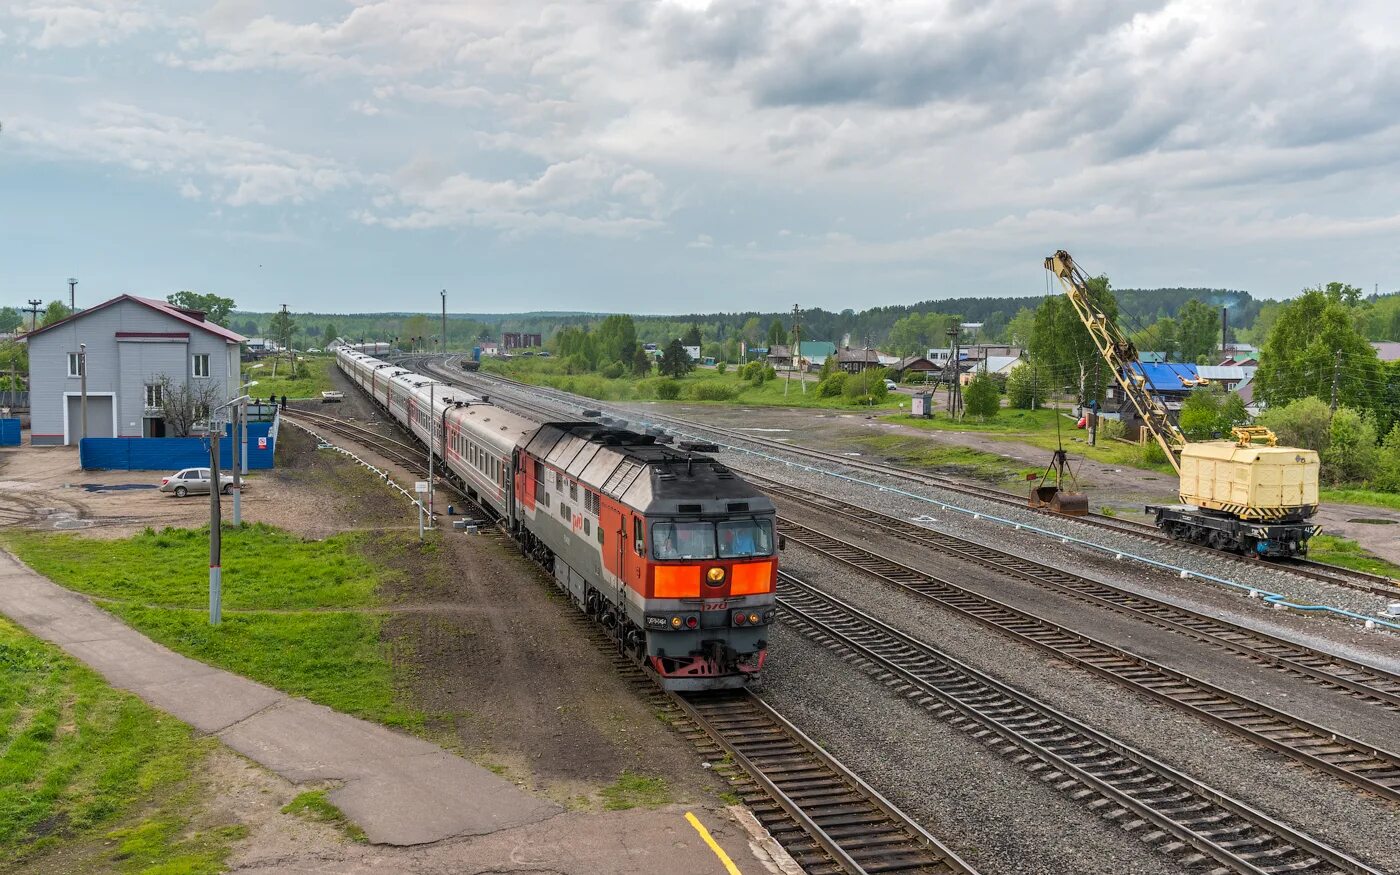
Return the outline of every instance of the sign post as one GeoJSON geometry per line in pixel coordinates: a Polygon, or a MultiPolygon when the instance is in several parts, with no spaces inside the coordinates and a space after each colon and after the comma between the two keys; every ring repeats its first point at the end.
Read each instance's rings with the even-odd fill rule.
{"type": "Polygon", "coordinates": [[[423,542],[424,532],[424,496],[429,494],[429,485],[427,481],[415,481],[415,492],[417,496],[418,514],[418,531],[420,542],[423,542]]]}

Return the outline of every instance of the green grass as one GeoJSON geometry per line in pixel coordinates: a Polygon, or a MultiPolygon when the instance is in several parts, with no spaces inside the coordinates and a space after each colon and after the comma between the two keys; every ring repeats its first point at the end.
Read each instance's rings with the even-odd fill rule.
{"type": "MultiPolygon", "coordinates": [[[[149,530],[128,538],[107,541],[73,534],[54,535],[35,532],[15,532],[6,536],[7,542],[37,572],[90,595],[131,603],[173,607],[207,606],[209,542],[206,528],[149,530]]],[[[372,604],[382,573],[358,548],[361,538],[353,532],[310,542],[264,524],[251,524],[238,529],[226,527],[222,531],[223,602],[226,609],[287,610],[305,608],[359,607],[372,604]]]]}
{"type": "Polygon", "coordinates": [[[1351,569],[1400,579],[1400,567],[1366,551],[1355,541],[1325,534],[1318,534],[1309,540],[1308,558],[1318,561],[1351,569]]]}
{"type": "Polygon", "coordinates": [[[321,392],[333,389],[330,374],[333,358],[329,356],[307,356],[304,361],[298,363],[298,376],[294,378],[287,376],[287,363],[284,358],[276,363],[277,376],[273,377],[273,359],[265,359],[251,364],[244,372],[245,381],[256,380],[259,384],[246,390],[251,396],[264,398],[285,395],[290,399],[319,398],[321,392]]]}
{"type": "Polygon", "coordinates": [[[654,808],[673,802],[669,787],[663,778],[624,771],[614,783],[598,791],[604,810],[626,810],[637,807],[654,808]]]}
{"type": "Polygon", "coordinates": [[[1322,489],[1320,496],[1321,501],[1326,504],[1350,504],[1363,505],[1395,510],[1400,510],[1400,494],[1370,490],[1350,488],[1340,488],[1336,489],[1322,489]]]}
{"type": "Polygon", "coordinates": [[[221,872],[232,842],[242,836],[241,826],[196,826],[201,766],[215,742],[196,738],[188,726],[107,685],[95,672],[0,618],[0,869],[46,871],[45,861],[62,857],[53,870],[206,873],[221,872]]]}
{"type": "Polygon", "coordinates": [[[1144,448],[1137,445],[1103,438],[1094,446],[1087,445],[1087,431],[1075,429],[1075,423],[1062,415],[1062,411],[1043,409],[1032,411],[1004,408],[994,417],[982,423],[970,418],[958,422],[940,414],[928,419],[900,414],[883,418],[888,421],[926,430],[970,433],[979,434],[979,439],[1021,442],[1052,451],[1062,445],[1075,457],[1083,457],[1110,466],[1140,469],[1174,475],[1175,471],[1167,462],[1150,460],[1144,448]]]}
{"type": "Polygon", "coordinates": [[[168,529],[115,540],[88,539],[73,534],[6,533],[5,544],[33,568],[64,586],[103,599],[97,602],[138,630],[177,652],[356,716],[417,730],[422,728],[426,716],[404,704],[396,694],[394,671],[380,637],[383,618],[374,589],[392,573],[368,560],[359,535],[345,534],[318,541],[301,539],[272,527],[260,525],[224,530],[224,613],[222,625],[212,628],[207,621],[207,531],[168,529]]]}
{"type": "Polygon", "coordinates": [[[311,821],[330,824],[338,828],[350,839],[357,842],[366,842],[366,836],[362,829],[349,820],[339,808],[329,801],[325,790],[314,790],[301,793],[280,810],[284,813],[299,816],[311,821]]]}
{"type": "Polygon", "coordinates": [[[878,455],[901,463],[924,467],[945,469],[952,468],[967,474],[995,481],[1009,481],[1024,482],[1028,474],[1039,474],[1041,470],[1021,466],[1018,462],[998,455],[964,447],[953,447],[932,443],[917,437],[886,434],[859,438],[855,443],[865,452],[878,455]]]}
{"type": "MultiPolygon", "coordinates": [[[[655,376],[641,378],[629,376],[609,380],[597,374],[570,375],[563,372],[563,362],[558,359],[519,358],[510,360],[488,359],[482,361],[482,370],[538,385],[542,385],[605,401],[673,400],[677,403],[791,407],[858,410],[871,409],[864,405],[854,404],[842,397],[818,397],[815,381],[807,382],[805,394],[800,382],[793,379],[786,389],[783,375],[758,385],[738,378],[736,367],[731,367],[723,374],[712,368],[697,368],[679,380],[681,395],[675,399],[662,399],[657,388],[666,380],[655,376]],[[728,396],[721,399],[705,397],[714,391],[728,396]]],[[[875,406],[873,410],[885,412],[896,408],[900,400],[908,401],[907,397],[891,395],[883,404],[875,406]]]]}

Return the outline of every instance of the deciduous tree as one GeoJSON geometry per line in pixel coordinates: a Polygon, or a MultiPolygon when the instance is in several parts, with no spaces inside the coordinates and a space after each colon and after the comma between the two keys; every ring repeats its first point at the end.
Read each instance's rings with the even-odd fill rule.
{"type": "Polygon", "coordinates": [[[1373,410],[1385,384],[1385,371],[1374,349],[1358,331],[1352,310],[1345,302],[1350,296],[1345,285],[1333,283],[1326,288],[1307,289],[1297,298],[1284,305],[1272,327],[1261,351],[1260,366],[1255,376],[1256,396],[1273,408],[1309,396],[1330,400],[1335,382],[1337,403],[1358,410],[1373,410]]]}
{"type": "Polygon", "coordinates": [[[1204,358],[1212,364],[1219,360],[1211,361],[1216,351],[1220,334],[1220,317],[1217,310],[1193,297],[1178,311],[1177,319],[1181,361],[1195,363],[1204,358]]]}
{"type": "Polygon", "coordinates": [[[60,301],[56,300],[49,303],[40,318],[40,326],[47,326],[68,317],[72,312],[68,305],[60,301]]]}
{"type": "Polygon", "coordinates": [[[967,414],[975,416],[980,422],[996,416],[1000,408],[1000,392],[995,382],[990,375],[979,372],[973,378],[964,391],[965,407],[967,414]]]}
{"type": "Polygon", "coordinates": [[[185,290],[169,295],[167,299],[170,303],[183,308],[203,311],[206,319],[222,326],[227,326],[230,315],[236,304],[233,299],[210,293],[201,293],[185,290]]]}

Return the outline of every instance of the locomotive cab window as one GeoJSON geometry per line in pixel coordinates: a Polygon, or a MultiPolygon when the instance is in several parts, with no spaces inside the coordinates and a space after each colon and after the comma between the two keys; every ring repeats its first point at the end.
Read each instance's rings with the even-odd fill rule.
{"type": "Polygon", "coordinates": [[[747,519],[723,521],[717,524],[718,547],[720,558],[739,558],[770,555],[772,551],[772,529],[770,520],[747,519]]]}
{"type": "Polygon", "coordinates": [[[715,558],[715,528],[713,523],[700,521],[692,522],[657,522],[652,527],[654,559],[662,560],[677,560],[710,559],[715,558]]]}

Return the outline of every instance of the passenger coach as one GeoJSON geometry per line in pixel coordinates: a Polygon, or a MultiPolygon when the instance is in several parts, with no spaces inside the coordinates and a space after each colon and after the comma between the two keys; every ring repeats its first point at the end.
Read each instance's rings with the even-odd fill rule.
{"type": "Polygon", "coordinates": [[[742,686],[756,677],[765,662],[777,575],[775,510],[769,499],[708,454],[717,448],[707,445],[665,446],[651,436],[589,422],[539,422],[503,409],[461,389],[358,352],[342,349],[336,354],[341,369],[440,459],[446,476],[499,518],[526,552],[542,564],[574,602],[612,634],[621,649],[656,673],[668,689],[704,689],[742,686]]]}

